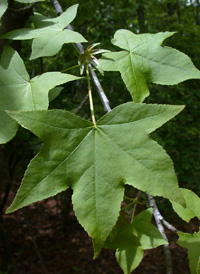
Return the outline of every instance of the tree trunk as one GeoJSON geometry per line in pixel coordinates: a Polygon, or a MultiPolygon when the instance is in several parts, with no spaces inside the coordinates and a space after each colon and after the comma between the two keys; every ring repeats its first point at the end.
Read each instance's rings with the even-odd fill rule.
{"type": "Polygon", "coordinates": [[[144,1],[142,0],[136,0],[137,13],[138,21],[139,28],[139,32],[142,33],[146,32],[145,17],[145,12],[144,1]]]}

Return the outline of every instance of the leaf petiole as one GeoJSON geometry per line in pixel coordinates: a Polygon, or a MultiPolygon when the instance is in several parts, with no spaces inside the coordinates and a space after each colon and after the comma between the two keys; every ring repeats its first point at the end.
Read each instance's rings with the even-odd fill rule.
{"type": "Polygon", "coordinates": [[[86,64],[86,72],[88,84],[88,89],[89,99],[90,105],[91,115],[92,121],[95,127],[96,127],[96,121],[94,113],[94,109],[92,95],[90,80],[89,70],[88,68],[88,64],[86,64]]]}
{"type": "Polygon", "coordinates": [[[71,67],[65,69],[61,71],[62,73],[70,70],[76,68],[80,67],[80,65],[78,64],[76,65],[75,65],[71,67]]]}

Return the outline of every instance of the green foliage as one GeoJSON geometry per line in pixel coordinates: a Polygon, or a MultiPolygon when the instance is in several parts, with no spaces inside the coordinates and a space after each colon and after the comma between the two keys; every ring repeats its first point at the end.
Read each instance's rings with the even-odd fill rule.
{"type": "Polygon", "coordinates": [[[79,79],[78,77],[71,75],[58,72],[48,72],[30,79],[22,59],[20,57],[16,51],[9,47],[6,47],[3,53],[1,58],[0,69],[1,78],[0,79],[0,99],[1,103],[0,108],[0,125],[1,129],[0,136],[0,143],[5,143],[14,137],[18,128],[18,124],[5,113],[5,109],[14,110],[31,110],[48,109],[49,101],[48,96],[49,90],[58,85],[71,81],[79,79]]]}
{"type": "Polygon", "coordinates": [[[54,88],[50,90],[48,95],[49,99],[49,102],[53,101],[56,97],[57,98],[63,89],[63,87],[57,87],[55,88],[54,88]]]}
{"type": "Polygon", "coordinates": [[[200,273],[199,269],[200,255],[200,248],[199,250],[200,242],[200,231],[198,232],[193,233],[195,234],[190,234],[179,232],[178,231],[179,238],[177,243],[181,246],[188,249],[188,255],[190,266],[191,274],[198,274],[200,273]]]}
{"type": "MultiPolygon", "coordinates": [[[[129,30],[121,29],[116,32],[112,41],[113,45],[120,47],[122,51],[105,53],[99,64],[95,55],[106,50],[94,50],[95,43],[88,47],[83,54],[79,54],[78,61],[82,71],[89,63],[98,68],[101,73],[102,66],[105,71],[120,71],[122,78],[134,101],[118,106],[95,122],[89,72],[87,76],[90,105],[93,123],[64,110],[48,110],[49,102],[60,96],[62,88],[55,86],[81,78],[75,76],[58,72],[47,72],[30,79],[24,64],[18,53],[9,47],[5,47],[1,60],[0,69],[0,125],[1,129],[0,142],[5,143],[14,137],[19,124],[32,132],[44,142],[42,149],[30,163],[18,192],[14,201],[7,211],[9,213],[35,202],[54,195],[69,188],[73,189],[72,201],[74,210],[79,222],[93,239],[95,259],[103,246],[116,249],[116,257],[125,274],[131,273],[139,264],[142,259],[144,249],[150,249],[166,243],[159,232],[151,223],[152,210],[149,209],[128,220],[120,213],[121,201],[123,200],[125,184],[156,196],[161,196],[171,201],[174,209],[181,218],[188,221],[195,216],[200,217],[198,210],[199,206],[199,196],[188,190],[179,188],[171,159],[160,145],[151,139],[149,134],[177,115],[183,108],[178,97],[177,105],[140,104],[149,94],[150,83],[166,85],[173,85],[188,79],[200,78],[200,73],[195,67],[188,56],[176,50],[166,46],[162,46],[163,40],[169,37],[175,32],[162,32],[155,34],[135,34],[129,30]]],[[[52,56],[58,53],[65,43],[87,42],[82,35],[76,32],[66,29],[67,25],[75,18],[78,5],[73,5],[58,17],[51,19],[38,13],[34,14],[33,21],[34,28],[26,28],[15,30],[1,36],[5,39],[22,40],[33,39],[31,59],[36,59],[42,56],[52,56]]],[[[192,273],[199,272],[199,253],[197,249],[199,242],[199,232],[192,235],[180,233],[179,244],[188,248],[191,269],[192,273]]],[[[112,17],[111,6],[101,1],[101,5],[109,12],[101,26],[108,25],[107,20],[112,17]]],[[[159,102],[163,103],[171,94],[159,91],[159,102]]],[[[147,24],[138,18],[140,30],[145,30],[147,24]]],[[[54,69],[54,58],[43,61],[54,69]]],[[[6,1],[0,7],[0,16],[4,13],[6,6],[6,1]]],[[[31,3],[36,1],[20,0],[21,3],[31,3]]],[[[143,8],[150,7],[152,3],[147,3],[143,8]]],[[[115,92],[114,101],[118,90],[115,84],[115,92]]],[[[68,54],[74,59],[71,49],[68,54]]],[[[116,11],[123,14],[123,8],[116,11]]],[[[41,7],[46,8],[45,4],[41,2],[41,7]]],[[[126,24],[133,24],[126,19],[126,24]]],[[[173,142],[165,136],[168,142],[173,142]]],[[[170,8],[169,13],[174,10],[170,8]]],[[[69,67],[67,61],[65,65],[69,67]]]]}
{"type": "Polygon", "coordinates": [[[147,135],[180,112],[183,107],[179,106],[156,105],[136,104],[132,102],[117,107],[107,114],[97,122],[97,128],[92,123],[70,113],[56,110],[50,111],[28,112],[9,112],[10,116],[24,127],[30,130],[44,141],[44,146],[40,153],[34,158],[29,166],[20,189],[15,200],[7,212],[11,212],[32,203],[51,196],[70,187],[74,190],[72,199],[76,215],[79,221],[93,239],[95,250],[95,256],[97,256],[102,247],[105,240],[116,222],[123,196],[124,184],[128,184],[154,195],[158,195],[178,202],[184,206],[184,200],[179,191],[171,160],[160,146],[150,139],[147,135]],[[43,171],[37,172],[38,168],[43,171]]]}
{"type": "Polygon", "coordinates": [[[102,68],[107,71],[120,71],[123,80],[133,99],[137,103],[142,102],[149,94],[148,84],[151,82],[156,84],[169,85],[177,84],[185,80],[195,78],[200,78],[200,73],[194,66],[188,56],[174,49],[167,47],[161,46],[163,40],[175,34],[169,32],[153,34],[141,34],[137,35],[127,30],[118,30],[115,34],[112,43],[116,46],[120,47],[123,51],[104,54],[101,63],[102,68]]]}
{"type": "Polygon", "coordinates": [[[69,30],[65,29],[68,24],[73,20],[76,15],[78,5],[74,5],[68,9],[62,14],[56,18],[50,19],[47,17],[41,16],[38,14],[35,15],[35,24],[37,28],[33,29],[29,28],[25,28],[17,30],[12,31],[6,34],[1,36],[1,38],[5,39],[22,40],[33,39],[32,48],[32,53],[30,59],[35,59],[42,56],[52,56],[58,53],[62,49],[63,44],[70,43],[86,42],[82,35],[76,32],[69,30]]]}
{"type": "Polygon", "coordinates": [[[122,268],[125,274],[129,274],[138,266],[141,261],[143,257],[143,249],[151,249],[156,247],[167,243],[162,236],[156,227],[151,224],[152,213],[152,209],[148,209],[138,214],[134,219],[131,224],[122,214],[119,218],[109,237],[108,238],[105,243],[104,246],[111,249],[116,249],[116,258],[119,264],[122,268]]]}
{"type": "Polygon", "coordinates": [[[200,199],[195,193],[190,190],[181,188],[180,190],[186,202],[186,207],[182,207],[181,205],[176,203],[177,202],[172,202],[172,205],[174,210],[181,218],[187,222],[189,222],[192,218],[196,216],[197,217],[200,219],[200,211],[199,213],[200,205],[200,199]]]}
{"type": "Polygon", "coordinates": [[[8,5],[8,4],[7,0],[1,0],[0,7],[0,19],[6,10],[8,5]]]}

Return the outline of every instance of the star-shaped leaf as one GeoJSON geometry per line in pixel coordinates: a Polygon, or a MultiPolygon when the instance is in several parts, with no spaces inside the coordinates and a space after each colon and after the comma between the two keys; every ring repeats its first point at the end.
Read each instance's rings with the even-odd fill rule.
{"type": "Polygon", "coordinates": [[[47,17],[41,16],[39,17],[36,13],[37,19],[36,18],[37,26],[40,25],[40,27],[34,29],[26,28],[15,30],[1,36],[1,38],[6,39],[22,40],[33,39],[32,49],[32,53],[30,59],[34,59],[43,56],[52,56],[56,54],[61,50],[62,46],[66,43],[70,43],[87,42],[82,35],[78,33],[71,30],[66,29],[66,26],[76,17],[77,9],[78,5],[74,5],[67,9],[66,11],[56,18],[50,19],[47,17]]]}
{"type": "Polygon", "coordinates": [[[6,10],[8,6],[8,1],[6,0],[1,0],[0,5],[0,19],[6,10]]]}
{"type": "Polygon", "coordinates": [[[184,207],[179,204],[175,202],[171,202],[174,210],[181,218],[187,222],[188,222],[193,218],[196,216],[197,217],[200,219],[200,199],[197,194],[188,189],[181,188],[180,190],[186,202],[186,207],[184,207]]]}
{"type": "Polygon", "coordinates": [[[137,235],[137,233],[133,226],[122,216],[120,216],[117,222],[110,235],[107,239],[104,245],[104,247],[111,249],[115,249],[116,250],[115,255],[116,259],[120,266],[123,270],[124,274],[129,274],[135,269],[136,269],[142,260],[143,256],[143,249],[139,239],[137,235]]]}
{"type": "Polygon", "coordinates": [[[73,80],[79,79],[81,78],[75,76],[58,72],[48,72],[30,79],[22,59],[20,57],[16,51],[9,47],[6,47],[3,53],[1,58],[0,69],[0,129],[0,144],[5,143],[14,137],[17,131],[18,127],[18,123],[9,117],[5,112],[5,110],[31,110],[48,109],[49,100],[48,97],[49,90],[56,86],[73,80]]]}
{"type": "Polygon", "coordinates": [[[51,196],[65,190],[70,187],[74,190],[72,199],[75,212],[78,220],[93,239],[96,257],[102,248],[103,244],[117,220],[124,191],[124,184],[129,184],[148,193],[165,197],[184,205],[184,199],[180,193],[172,162],[162,147],[147,135],[176,115],[182,110],[184,106],[156,105],[136,104],[131,102],[118,106],[98,121],[96,128],[92,123],[69,112],[58,110],[23,112],[9,112],[9,115],[44,141],[44,146],[41,151],[31,162],[26,173],[21,186],[13,203],[7,212],[11,212],[29,204],[51,196]]]}
{"type": "Polygon", "coordinates": [[[188,255],[191,274],[200,274],[200,231],[198,232],[193,233],[195,234],[190,234],[179,232],[178,231],[179,239],[177,243],[181,246],[188,249],[188,255]]]}
{"type": "Polygon", "coordinates": [[[179,51],[166,46],[162,46],[163,40],[173,35],[173,32],[169,32],[153,34],[135,34],[127,30],[118,30],[115,34],[112,43],[124,50],[117,52],[105,53],[102,58],[104,58],[99,60],[103,70],[108,71],[120,71],[123,80],[133,99],[137,103],[142,102],[149,94],[148,84],[151,82],[153,83],[165,85],[172,85],[177,84],[187,79],[200,78],[200,72],[196,69],[188,56],[179,51]]]}
{"type": "Polygon", "coordinates": [[[134,218],[132,223],[128,222],[128,220],[121,215],[118,220],[110,235],[103,246],[108,247],[106,248],[116,249],[116,258],[119,264],[122,268],[125,274],[129,274],[138,266],[141,261],[143,257],[143,249],[150,249],[167,243],[162,236],[156,227],[151,224],[152,213],[152,209],[148,209],[140,213],[134,218]]]}

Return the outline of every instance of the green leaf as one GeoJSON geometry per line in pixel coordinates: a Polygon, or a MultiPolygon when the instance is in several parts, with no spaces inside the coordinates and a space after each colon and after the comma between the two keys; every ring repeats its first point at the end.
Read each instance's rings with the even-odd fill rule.
{"type": "Polygon", "coordinates": [[[46,0],[44,0],[15,0],[15,1],[26,4],[29,3],[33,3],[41,1],[39,2],[44,1],[46,0]]]}
{"type": "Polygon", "coordinates": [[[153,225],[151,223],[152,214],[153,210],[152,208],[149,209],[144,211],[137,215],[133,220],[132,224],[137,232],[137,234],[143,248],[144,249],[149,249],[154,248],[161,245],[167,244],[167,241],[163,239],[162,235],[161,234],[157,228],[153,225]]]}
{"type": "Polygon", "coordinates": [[[141,246],[138,246],[136,241],[131,240],[129,243],[129,245],[126,250],[117,249],[116,253],[115,254],[117,261],[123,270],[124,274],[129,274],[135,269],[136,269],[142,260],[143,256],[143,250],[141,246]]]}
{"type": "Polygon", "coordinates": [[[174,200],[184,205],[184,200],[179,190],[171,159],[162,148],[147,135],[176,115],[182,110],[184,106],[156,105],[136,104],[131,102],[118,106],[97,122],[97,128],[90,122],[82,119],[69,112],[59,110],[23,112],[9,112],[9,115],[44,141],[44,146],[40,153],[32,160],[27,170],[21,186],[13,203],[7,212],[12,212],[31,203],[47,198],[70,187],[74,190],[72,199],[77,219],[93,239],[96,257],[100,251],[105,240],[117,221],[124,190],[124,184],[128,184],[151,194],[174,200]]]}
{"type": "Polygon", "coordinates": [[[199,266],[200,258],[200,231],[198,232],[193,233],[195,234],[190,234],[179,232],[178,231],[179,239],[177,243],[181,246],[188,249],[188,255],[191,274],[200,274],[199,266]]]}
{"type": "Polygon", "coordinates": [[[111,249],[116,249],[116,251],[115,255],[118,262],[120,266],[123,270],[124,274],[129,274],[135,269],[136,269],[142,260],[143,256],[143,249],[137,235],[137,233],[132,225],[121,215],[118,220],[110,235],[107,239],[104,245],[104,247],[111,249]]]}
{"type": "Polygon", "coordinates": [[[103,55],[102,59],[99,60],[103,70],[108,71],[120,71],[123,80],[133,99],[137,103],[142,102],[149,94],[148,84],[151,82],[153,83],[165,85],[172,85],[177,84],[188,79],[193,79],[200,78],[200,72],[196,69],[188,56],[170,47],[162,46],[163,40],[173,35],[173,32],[169,32],[153,34],[135,34],[127,30],[118,30],[115,34],[112,43],[122,49],[124,51],[107,53],[103,55]]]}
{"type": "Polygon", "coordinates": [[[26,28],[15,30],[1,36],[0,37],[4,39],[22,40],[33,39],[32,49],[32,53],[30,59],[35,59],[42,56],[52,56],[56,54],[61,50],[62,46],[66,43],[70,43],[87,42],[82,35],[74,31],[65,29],[65,27],[76,17],[77,9],[78,5],[74,5],[66,10],[66,11],[56,18],[50,19],[48,17],[40,16],[36,15],[36,24],[42,26],[36,29],[26,28]]]}
{"type": "Polygon", "coordinates": [[[53,101],[56,97],[57,98],[63,89],[62,87],[57,87],[55,88],[54,88],[50,90],[48,95],[49,99],[49,102],[53,101]]]}
{"type": "Polygon", "coordinates": [[[196,216],[197,217],[200,219],[200,199],[195,193],[190,190],[182,188],[181,187],[181,192],[186,202],[186,207],[183,207],[179,204],[175,202],[171,201],[174,210],[184,221],[188,222],[193,218],[196,216]]]}
{"type": "Polygon", "coordinates": [[[9,47],[6,47],[3,52],[1,59],[0,66],[0,126],[1,129],[0,134],[0,144],[5,143],[14,137],[17,131],[18,127],[18,123],[9,117],[5,112],[5,110],[31,110],[48,109],[49,102],[48,97],[49,90],[56,86],[79,78],[71,75],[58,72],[48,72],[30,79],[22,59],[20,57],[16,51],[9,47]]]}
{"type": "Polygon", "coordinates": [[[8,0],[1,0],[0,5],[0,19],[6,10],[8,6],[8,0]]]}
{"type": "Polygon", "coordinates": [[[141,261],[143,257],[143,249],[150,249],[167,243],[162,236],[156,227],[151,224],[152,213],[152,209],[148,209],[140,213],[134,218],[132,223],[128,222],[128,220],[121,215],[119,218],[117,223],[104,245],[106,247],[112,249],[116,249],[116,257],[119,264],[122,268],[125,273],[130,273],[138,266],[141,261]]]}

